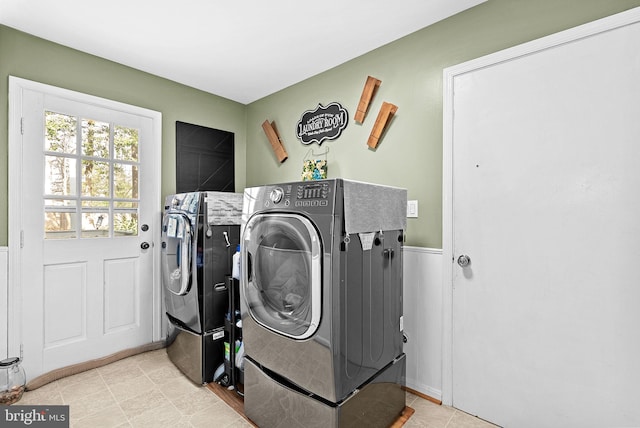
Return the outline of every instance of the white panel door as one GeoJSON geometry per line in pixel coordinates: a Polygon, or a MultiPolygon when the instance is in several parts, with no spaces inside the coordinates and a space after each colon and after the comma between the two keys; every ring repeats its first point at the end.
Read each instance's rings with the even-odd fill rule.
{"type": "Polygon", "coordinates": [[[22,123],[20,168],[21,202],[19,219],[12,218],[12,229],[18,221],[21,233],[19,273],[16,277],[22,297],[20,322],[24,359],[23,365],[30,380],[49,371],[150,343],[158,339],[159,293],[154,287],[156,256],[154,237],[159,234],[159,136],[154,122],[160,118],[141,109],[71,92],[19,81],[12,88],[12,96],[21,100],[11,108],[20,109],[22,123]]]}
{"type": "Polygon", "coordinates": [[[452,173],[448,198],[452,218],[448,256],[452,295],[452,405],[505,427],[573,427],[640,426],[640,333],[640,268],[640,119],[640,23],[623,26],[600,32],[593,25],[577,32],[579,39],[571,41],[568,33],[543,42],[541,50],[518,50],[513,58],[500,57],[492,64],[483,60],[452,77],[453,90],[450,164],[452,173]],[[456,263],[459,256],[468,255],[472,263],[463,268],[456,263]]]}

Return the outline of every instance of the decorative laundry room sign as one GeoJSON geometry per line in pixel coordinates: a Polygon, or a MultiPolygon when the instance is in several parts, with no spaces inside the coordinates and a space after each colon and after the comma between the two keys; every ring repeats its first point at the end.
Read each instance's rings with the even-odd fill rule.
{"type": "Polygon", "coordinates": [[[316,142],[321,145],[324,140],[330,140],[337,139],[348,124],[348,111],[335,101],[325,106],[319,103],[315,110],[309,110],[304,112],[297,124],[296,134],[302,143],[306,145],[316,142]]]}

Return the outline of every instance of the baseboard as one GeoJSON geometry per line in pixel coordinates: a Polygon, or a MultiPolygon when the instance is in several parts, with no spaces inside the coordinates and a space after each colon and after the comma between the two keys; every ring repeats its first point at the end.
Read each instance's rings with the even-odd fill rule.
{"type": "Polygon", "coordinates": [[[405,385],[404,389],[412,394],[434,403],[440,405],[442,404],[441,397],[441,391],[439,391],[429,387],[421,387],[421,390],[426,390],[430,392],[428,394],[412,388],[405,385]]]}
{"type": "Polygon", "coordinates": [[[83,372],[89,370],[107,365],[114,362],[128,357],[146,352],[163,348],[166,346],[166,342],[164,341],[154,342],[141,346],[120,351],[110,355],[65,367],[54,370],[39,376],[29,382],[26,386],[26,390],[34,390],[56,380],[83,372]]]}

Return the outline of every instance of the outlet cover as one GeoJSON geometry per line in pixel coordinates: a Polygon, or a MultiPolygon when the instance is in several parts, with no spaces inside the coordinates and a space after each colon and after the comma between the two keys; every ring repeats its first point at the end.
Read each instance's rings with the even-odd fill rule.
{"type": "Polygon", "coordinates": [[[418,200],[408,200],[407,203],[407,217],[410,218],[417,218],[418,216],[418,200]]]}

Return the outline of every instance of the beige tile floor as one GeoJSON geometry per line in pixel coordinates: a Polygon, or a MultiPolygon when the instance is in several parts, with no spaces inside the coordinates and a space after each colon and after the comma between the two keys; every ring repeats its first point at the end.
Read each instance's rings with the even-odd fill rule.
{"type": "MultiPolygon", "coordinates": [[[[139,427],[168,428],[205,428],[248,427],[252,426],[206,387],[199,387],[186,378],[169,360],[165,350],[161,349],[127,358],[109,365],[58,380],[33,391],[27,391],[17,405],[65,404],[70,406],[71,428],[139,427]]],[[[488,428],[492,425],[450,407],[437,405],[407,392],[407,405],[416,410],[404,427],[451,428],[488,428]]]]}

